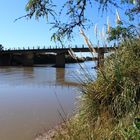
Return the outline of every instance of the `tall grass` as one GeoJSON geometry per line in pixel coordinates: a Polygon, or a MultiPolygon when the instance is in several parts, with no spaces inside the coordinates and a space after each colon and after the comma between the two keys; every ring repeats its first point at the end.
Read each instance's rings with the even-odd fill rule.
{"type": "MultiPolygon", "coordinates": [[[[94,135],[95,139],[114,139],[112,138],[119,139],[125,139],[123,134],[120,130],[132,127],[134,122],[135,118],[139,116],[140,112],[140,39],[137,39],[130,42],[123,42],[118,50],[113,54],[105,60],[105,65],[104,69],[100,69],[99,71],[97,80],[94,82],[92,82],[83,87],[84,94],[81,99],[81,109],[80,114],[83,121],[91,125],[91,127],[94,131],[94,135]]],[[[140,140],[140,134],[139,137],[140,140]]]]}
{"type": "Polygon", "coordinates": [[[81,87],[82,97],[81,95],[79,106],[79,110],[73,118],[72,118],[55,131],[53,137],[50,139],[61,140],[140,140],[140,127],[139,123],[140,111],[140,39],[131,40],[124,42],[120,45],[118,50],[105,59],[105,65],[104,69],[99,68],[98,73],[97,81],[90,81],[89,83],[85,84],[81,87]]]}

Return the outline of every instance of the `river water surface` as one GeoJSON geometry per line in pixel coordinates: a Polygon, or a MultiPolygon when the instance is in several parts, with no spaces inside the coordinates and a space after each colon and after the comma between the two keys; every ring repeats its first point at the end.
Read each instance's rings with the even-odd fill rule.
{"type": "MultiPolygon", "coordinates": [[[[75,102],[78,100],[75,98],[81,94],[77,91],[79,79],[83,79],[83,73],[79,65],[80,64],[68,64],[65,69],[59,68],[55,68],[47,66],[25,67],[1,67],[0,70],[0,140],[34,140],[37,134],[41,133],[47,129],[50,129],[61,122],[62,122],[61,114],[64,118],[64,114],[61,105],[62,105],[65,112],[67,116],[71,116],[74,111],[75,107],[75,102]]],[[[94,70],[90,68],[94,66],[93,62],[86,62],[84,65],[89,73],[92,73],[94,70]]]]}

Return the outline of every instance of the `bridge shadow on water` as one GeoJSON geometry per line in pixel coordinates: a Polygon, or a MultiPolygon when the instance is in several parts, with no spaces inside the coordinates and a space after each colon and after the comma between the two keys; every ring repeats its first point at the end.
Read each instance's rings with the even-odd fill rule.
{"type": "Polygon", "coordinates": [[[37,66],[33,67],[1,67],[0,70],[0,78],[1,76],[0,84],[3,85],[8,84],[6,85],[19,86],[29,86],[27,85],[34,86],[39,86],[43,87],[48,86],[58,86],[56,85],[65,86],[80,86],[80,85],[77,80],[76,82],[74,79],[71,75],[72,71],[71,69],[66,69],[69,70],[69,72],[67,72],[65,71],[67,70],[63,68],[56,68],[45,66],[37,66]]]}
{"type": "Polygon", "coordinates": [[[80,83],[77,82],[67,81],[65,77],[66,73],[65,74],[65,69],[63,68],[57,68],[56,71],[56,82],[61,85],[68,86],[80,86],[80,83]]]}

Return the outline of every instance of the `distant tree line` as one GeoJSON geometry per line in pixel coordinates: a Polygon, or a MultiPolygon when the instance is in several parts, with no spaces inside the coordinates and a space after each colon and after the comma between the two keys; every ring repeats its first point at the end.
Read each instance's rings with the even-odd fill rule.
{"type": "Polygon", "coordinates": [[[4,47],[1,43],[0,46],[0,51],[4,49],[4,47]]]}

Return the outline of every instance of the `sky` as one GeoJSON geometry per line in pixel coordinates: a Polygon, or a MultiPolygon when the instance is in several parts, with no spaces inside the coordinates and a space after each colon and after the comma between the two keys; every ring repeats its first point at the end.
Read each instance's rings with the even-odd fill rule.
{"type": "Polygon", "coordinates": [[[35,46],[40,45],[40,46],[44,45],[48,45],[51,44],[50,39],[50,32],[45,20],[42,20],[38,21],[33,19],[31,20],[23,19],[19,20],[16,22],[14,22],[15,19],[21,16],[26,14],[25,11],[25,5],[27,2],[27,0],[1,0],[0,9],[0,44],[7,48],[11,48],[16,47],[14,48],[20,47],[35,46]]]}
{"type": "MultiPolygon", "coordinates": [[[[51,36],[53,32],[54,31],[49,31],[51,26],[46,23],[46,19],[41,18],[40,20],[30,19],[28,20],[24,18],[14,22],[15,19],[26,14],[25,7],[26,4],[28,0],[1,0],[0,3],[0,44],[2,44],[6,49],[11,48],[26,48],[29,46],[30,48],[40,46],[48,46],[53,45],[51,46],[59,45],[52,41],[51,40],[51,36]]],[[[95,3],[94,8],[89,7],[88,12],[87,10],[86,16],[90,17],[93,21],[93,24],[97,24],[100,29],[106,24],[107,18],[108,16],[110,19],[111,24],[115,24],[115,9],[107,13],[104,13],[104,15],[98,13],[98,8],[97,3],[95,3]]],[[[83,40],[82,36],[79,35],[79,31],[76,30],[74,34],[75,34],[74,40],[64,42],[67,44],[75,44],[79,45],[84,44],[84,40],[83,40]]],[[[87,35],[93,43],[94,44],[98,43],[94,33],[93,28],[92,28],[86,32],[87,35]]],[[[61,6],[65,0],[55,0],[57,4],[58,2],[60,7],[61,6]]]]}

